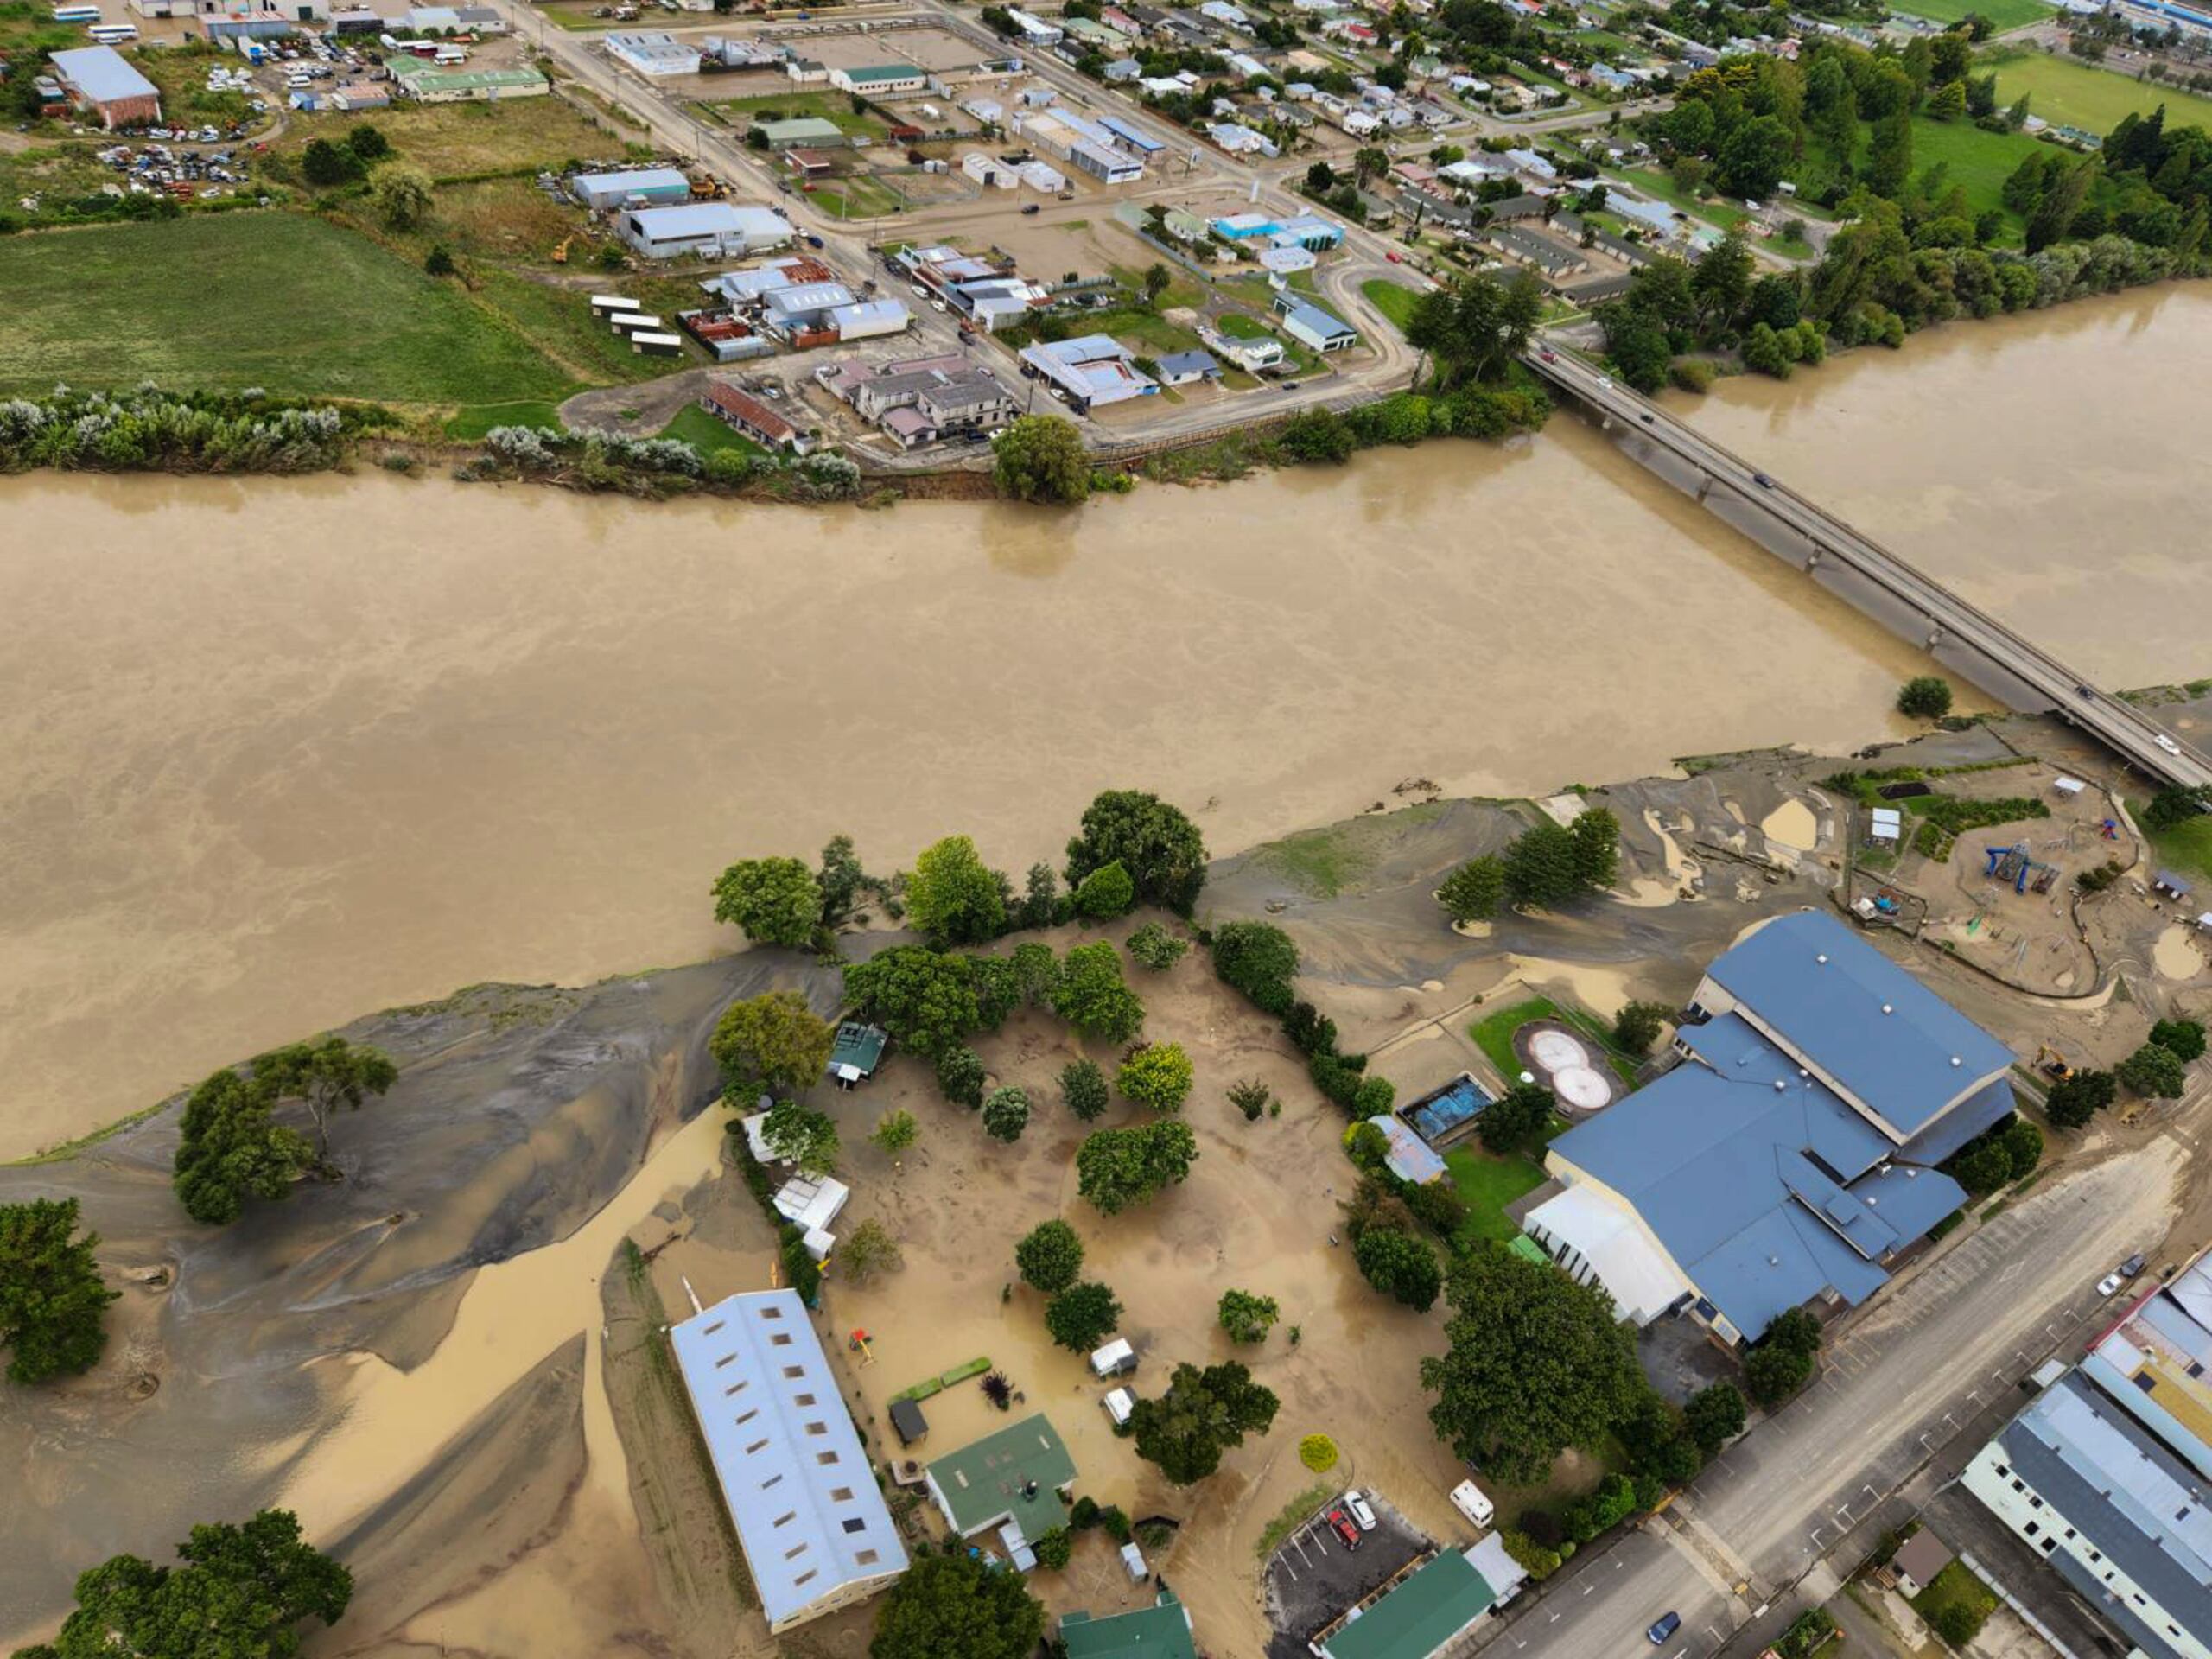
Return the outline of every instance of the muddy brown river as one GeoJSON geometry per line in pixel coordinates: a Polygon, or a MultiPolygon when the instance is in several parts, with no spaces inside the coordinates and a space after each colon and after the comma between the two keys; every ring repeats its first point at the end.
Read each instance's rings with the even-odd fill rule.
{"type": "MultiPolygon", "coordinates": [[[[1896,728],[1888,699],[1919,657],[1643,474],[1580,423],[1563,417],[1533,443],[1436,446],[1206,490],[1148,488],[1066,515],[947,503],[873,512],[639,503],[383,476],[249,481],[28,475],[0,487],[0,1157],[76,1135],[259,1047],[482,979],[576,980],[695,958],[716,948],[707,884],[734,855],[814,850],[842,830],[883,870],[957,830],[1011,871],[1055,855],[1090,794],[1111,785],[1153,787],[1196,811],[1217,853],[1360,810],[1414,777],[1455,792],[1516,793],[1638,774],[1681,754],[1782,742],[1849,745],[1896,728]]],[[[1947,333],[1778,384],[1734,382],[1695,418],[2119,684],[2206,671],[2212,582],[2186,448],[2212,354],[2212,295],[2180,288],[1947,333]]]]}

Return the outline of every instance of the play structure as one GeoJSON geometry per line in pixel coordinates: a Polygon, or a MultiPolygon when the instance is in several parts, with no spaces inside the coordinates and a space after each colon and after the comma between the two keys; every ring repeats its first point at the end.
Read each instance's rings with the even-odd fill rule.
{"type": "Polygon", "coordinates": [[[2038,893],[2049,893],[2060,873],[2056,867],[2033,860],[2026,842],[2004,847],[1993,847],[1987,849],[1985,876],[2001,882],[2011,882],[2017,895],[2031,890],[2038,893]]]}

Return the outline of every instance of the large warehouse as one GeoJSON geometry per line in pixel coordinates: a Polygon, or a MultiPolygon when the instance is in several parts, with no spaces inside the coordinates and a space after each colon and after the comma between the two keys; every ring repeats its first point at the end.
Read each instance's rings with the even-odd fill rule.
{"type": "Polygon", "coordinates": [[[671,1328],[670,1338],[771,1632],[779,1632],[874,1595],[905,1571],[909,1560],[804,1306],[795,1291],[786,1288],[732,1295],[671,1328]]]}
{"type": "Polygon", "coordinates": [[[50,57],[54,75],[76,106],[94,114],[106,129],[159,124],[161,113],[158,89],[115,50],[105,45],[55,52],[50,57]]]}

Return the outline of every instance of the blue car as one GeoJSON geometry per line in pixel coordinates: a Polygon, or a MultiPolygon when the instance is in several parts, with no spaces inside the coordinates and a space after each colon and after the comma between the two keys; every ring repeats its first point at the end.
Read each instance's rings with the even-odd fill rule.
{"type": "Polygon", "coordinates": [[[1662,1615],[1647,1631],[1647,1637],[1654,1646],[1663,1646],[1680,1629],[1681,1619],[1677,1612],[1669,1611],[1662,1615]]]}

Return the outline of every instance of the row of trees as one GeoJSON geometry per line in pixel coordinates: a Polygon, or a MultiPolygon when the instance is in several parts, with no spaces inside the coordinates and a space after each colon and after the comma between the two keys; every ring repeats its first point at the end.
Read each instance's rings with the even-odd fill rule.
{"type": "Polygon", "coordinates": [[[45,397],[0,398],[0,472],[40,467],[107,470],[168,468],[245,473],[290,473],[321,470],[343,461],[361,426],[389,418],[381,410],[352,411],[269,397],[257,391],[174,394],[148,384],[127,393],[58,389],[45,397]]]}
{"type": "Polygon", "coordinates": [[[1438,888],[1436,897],[1456,923],[1494,918],[1502,903],[1553,909],[1586,893],[1609,889],[1618,878],[1619,824],[1608,808],[1587,808],[1565,828],[1546,817],[1510,842],[1502,855],[1483,855],[1455,868],[1438,888]]]}
{"type": "Polygon", "coordinates": [[[2145,1042],[2113,1070],[2079,1069],[2054,1084],[2046,1094],[2044,1114],[2055,1127],[2071,1130],[2082,1128],[2113,1103],[2122,1084],[2145,1098],[2178,1098],[2186,1086],[2185,1066],[2205,1053],[2207,1039],[2204,1025],[2190,1018],[2167,1018],[2155,1021],[2145,1042]]]}

